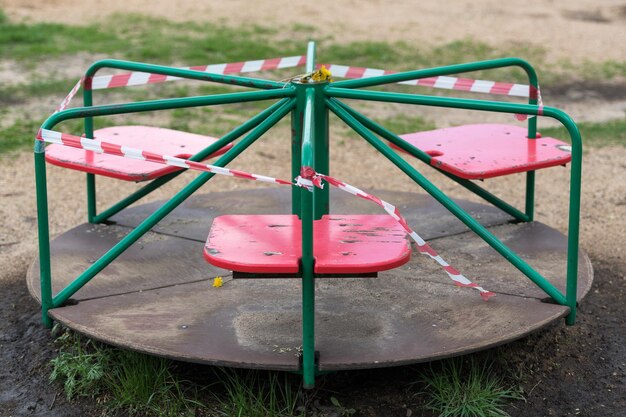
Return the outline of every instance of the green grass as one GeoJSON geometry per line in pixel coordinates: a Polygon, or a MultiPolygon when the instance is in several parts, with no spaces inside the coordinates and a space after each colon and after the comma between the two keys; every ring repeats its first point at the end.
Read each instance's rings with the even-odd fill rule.
{"type": "Polygon", "coordinates": [[[299,407],[302,402],[303,391],[300,385],[294,384],[293,377],[289,378],[285,373],[282,378],[276,373],[263,373],[256,371],[238,371],[226,369],[222,369],[217,374],[223,388],[223,393],[215,396],[216,400],[220,406],[217,411],[218,415],[227,416],[264,417],[268,416],[279,417],[305,416],[304,410],[299,407]]]}
{"type": "Polygon", "coordinates": [[[58,356],[51,361],[52,370],[50,380],[62,383],[67,397],[70,401],[79,397],[89,397],[97,400],[103,407],[107,414],[116,414],[166,417],[194,416],[198,410],[207,408],[196,399],[198,395],[197,389],[173,374],[171,361],[106,346],[82,337],[66,329],[56,340],[59,346],[58,356]]]}
{"type": "Polygon", "coordinates": [[[49,377],[50,381],[62,381],[68,400],[78,397],[94,397],[100,395],[104,388],[102,381],[111,361],[111,356],[108,351],[100,350],[91,340],[82,340],[76,333],[65,332],[55,340],[60,346],[58,356],[51,361],[52,371],[49,377]]]}
{"type": "Polygon", "coordinates": [[[194,416],[197,410],[204,408],[203,404],[196,400],[198,390],[183,387],[184,381],[182,381],[172,373],[172,366],[169,360],[150,356],[130,351],[114,350],[114,354],[112,359],[113,365],[109,367],[105,375],[104,382],[107,392],[107,409],[111,411],[120,411],[131,415],[138,414],[147,414],[172,417],[189,415],[194,416]]]}
{"type": "MultiPolygon", "coordinates": [[[[604,122],[581,122],[577,124],[581,132],[583,143],[583,147],[600,147],[614,145],[626,146],[626,116],[625,118],[612,120],[604,122]]],[[[565,128],[561,127],[542,128],[540,133],[544,136],[549,136],[558,138],[568,141],[569,135],[565,128]]]]}
{"type": "MultiPolygon", "coordinates": [[[[82,397],[92,398],[104,415],[114,415],[171,417],[178,416],[313,417],[358,415],[358,408],[346,407],[336,398],[342,396],[341,392],[320,390],[306,391],[302,389],[300,377],[284,373],[225,369],[181,364],[167,360],[107,346],[78,335],[68,330],[63,330],[57,341],[59,348],[58,356],[51,361],[52,369],[50,380],[62,384],[69,401],[82,397]]],[[[438,362],[420,374],[422,378],[411,387],[419,387],[420,404],[442,417],[507,416],[505,409],[511,401],[522,399],[520,392],[508,385],[494,370],[490,362],[470,356],[438,362]]],[[[322,387],[325,383],[321,377],[318,382],[322,387]]]]}
{"type": "Polygon", "coordinates": [[[507,385],[503,379],[495,374],[488,362],[480,361],[473,356],[466,358],[457,358],[441,361],[437,367],[431,367],[429,371],[423,374],[421,381],[424,385],[425,394],[427,398],[427,407],[437,413],[439,417],[504,417],[509,415],[504,409],[511,400],[519,400],[523,398],[519,390],[507,385]]]}

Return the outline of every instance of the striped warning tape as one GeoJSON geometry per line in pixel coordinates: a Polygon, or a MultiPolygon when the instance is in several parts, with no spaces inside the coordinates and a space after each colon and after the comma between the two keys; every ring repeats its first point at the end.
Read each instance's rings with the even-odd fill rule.
{"type": "Polygon", "coordinates": [[[80,78],[73,88],[63,100],[57,108],[56,111],[57,113],[66,109],[73,98],[76,95],[80,88],[83,84],[84,78],[80,78]]]}
{"type": "MultiPolygon", "coordinates": [[[[399,82],[398,84],[413,85],[461,91],[504,95],[522,97],[531,97],[534,93],[529,85],[509,83],[445,76],[439,76],[399,82]]],[[[334,77],[357,79],[393,74],[398,73],[397,71],[393,71],[360,67],[355,67],[332,64],[324,66],[330,71],[334,77]]]]}
{"type": "MultiPolygon", "coordinates": [[[[414,85],[451,90],[534,98],[538,99],[541,106],[541,96],[538,89],[528,85],[445,76],[438,76],[400,82],[397,84],[414,85]]],[[[200,66],[183,67],[182,69],[188,69],[207,73],[223,75],[298,67],[306,64],[306,56],[293,56],[287,57],[200,66]]],[[[90,88],[94,90],[151,84],[184,79],[180,77],[142,72],[131,72],[121,74],[97,76],[90,79],[90,88]]],[[[393,74],[398,72],[386,70],[330,64],[324,66],[331,72],[333,77],[357,79],[393,74]]],[[[57,111],[61,111],[65,109],[84,83],[85,79],[81,78],[62,102],[57,111]]],[[[316,65],[318,69],[323,65],[316,65]]]]}
{"type": "Polygon", "coordinates": [[[300,177],[296,178],[296,183],[275,178],[188,160],[172,156],[158,154],[139,149],[88,138],[71,135],[46,129],[40,129],[36,137],[39,141],[77,148],[95,152],[148,161],[183,168],[263,182],[285,185],[294,185],[307,188],[311,191],[314,186],[322,188],[322,179],[342,190],[375,203],[381,207],[401,225],[409,236],[416,242],[419,252],[432,258],[441,266],[452,280],[459,286],[473,288],[479,291],[481,296],[485,301],[495,294],[473,283],[445,261],[414,231],[409,227],[406,221],[397,208],[389,203],[348,184],[326,175],[317,173],[311,168],[304,168],[300,177]]]}
{"type": "Polygon", "coordinates": [[[192,161],[172,156],[158,154],[139,149],[83,137],[76,136],[45,129],[40,129],[36,139],[44,142],[67,146],[105,154],[120,156],[128,158],[148,161],[182,168],[214,173],[216,174],[248,179],[264,182],[289,185],[291,182],[260,175],[250,174],[245,172],[192,161]]]}
{"type": "MultiPolygon", "coordinates": [[[[306,61],[306,56],[293,56],[286,57],[239,62],[186,67],[181,68],[213,74],[224,75],[240,73],[246,73],[291,68],[305,65],[306,61]]],[[[131,72],[121,74],[97,76],[90,79],[90,88],[93,90],[132,86],[144,85],[184,79],[185,78],[172,76],[142,72],[131,72]]],[[[76,84],[60,104],[56,111],[61,111],[66,109],[70,102],[77,93],[81,86],[84,86],[85,78],[83,77],[76,84]]]]}
{"type": "MultiPolygon", "coordinates": [[[[180,68],[214,74],[225,75],[239,73],[246,73],[297,67],[306,64],[306,56],[293,56],[286,57],[258,60],[230,63],[186,67],[180,68]]],[[[106,89],[119,87],[143,85],[183,79],[180,77],[142,72],[131,72],[122,74],[98,76],[92,78],[91,89],[106,89]]]]}
{"type": "Polygon", "coordinates": [[[296,179],[296,185],[312,189],[312,187],[323,188],[322,180],[326,181],[337,188],[356,196],[373,202],[382,208],[402,226],[405,231],[415,242],[420,253],[428,256],[439,264],[453,281],[459,286],[473,288],[479,291],[482,298],[486,301],[495,294],[472,282],[457,270],[446,262],[443,258],[410,227],[398,209],[393,205],[351,185],[326,175],[317,173],[311,167],[304,167],[302,171],[302,175],[296,179]]]}

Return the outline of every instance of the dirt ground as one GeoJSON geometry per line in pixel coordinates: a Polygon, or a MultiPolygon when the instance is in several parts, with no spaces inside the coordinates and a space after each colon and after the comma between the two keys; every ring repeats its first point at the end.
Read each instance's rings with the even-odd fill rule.
{"type": "MultiPolygon", "coordinates": [[[[396,40],[402,38],[433,45],[467,37],[493,44],[512,42],[548,43],[549,59],[591,60],[626,59],[626,52],[616,40],[626,38],[626,2],[609,0],[589,6],[589,1],[505,2],[456,0],[441,8],[441,2],[426,0],[418,3],[402,0],[391,3],[380,1],[311,2],[267,0],[245,8],[250,2],[235,0],[229,2],[108,0],[106,10],[96,0],[73,1],[0,0],[0,5],[11,19],[60,21],[65,23],[94,22],[113,12],[138,12],[180,20],[225,21],[233,24],[289,21],[307,24],[318,22],[316,33],[346,40],[365,39],[396,40]]],[[[577,325],[567,328],[562,321],[530,336],[500,348],[510,367],[519,373],[527,399],[508,411],[514,416],[624,416],[626,407],[626,266],[626,146],[589,149],[584,154],[581,247],[590,255],[595,271],[594,287],[580,306],[577,325]]],[[[48,361],[55,355],[50,333],[40,325],[38,307],[27,293],[23,276],[36,254],[36,221],[32,153],[27,152],[0,157],[4,169],[0,171],[0,370],[0,416],[78,416],[96,413],[87,400],[68,405],[58,386],[47,385],[48,361]]],[[[366,416],[404,416],[414,400],[405,391],[413,376],[411,366],[398,369],[342,373],[326,382],[325,388],[339,392],[347,404],[366,416]]],[[[592,83],[564,86],[545,92],[544,99],[585,120],[604,120],[625,115],[624,80],[613,84],[592,83]],[[583,109],[601,105],[608,110],[594,113],[583,109]]],[[[364,143],[339,141],[331,160],[334,175],[363,188],[385,188],[402,191],[414,190],[410,183],[396,175],[381,177],[363,169],[373,165],[392,172],[391,165],[377,156],[364,143]]],[[[85,211],[83,176],[52,167],[48,170],[52,237],[84,221],[85,211]]],[[[569,170],[556,168],[538,173],[537,196],[537,219],[564,232],[569,170]]],[[[273,162],[286,159],[289,151],[280,145],[290,134],[285,125],[237,161],[236,168],[287,179],[288,169],[273,162]]],[[[521,204],[518,176],[487,181],[486,186],[506,199],[521,204]]],[[[99,181],[98,197],[103,207],[134,186],[104,179],[99,181]]],[[[254,186],[244,181],[219,178],[212,183],[209,190],[227,190],[254,186]]],[[[195,174],[189,173],[151,196],[148,200],[164,199],[195,174]]],[[[441,127],[462,120],[441,111],[426,115],[441,127]]],[[[433,178],[437,185],[459,198],[473,198],[446,180],[433,178]]]]}

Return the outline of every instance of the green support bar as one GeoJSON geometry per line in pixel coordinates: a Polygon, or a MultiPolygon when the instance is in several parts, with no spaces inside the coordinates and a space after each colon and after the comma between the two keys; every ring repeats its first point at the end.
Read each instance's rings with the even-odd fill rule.
{"type": "Polygon", "coordinates": [[[263,89],[281,89],[285,87],[285,82],[265,80],[253,78],[238,76],[215,74],[189,69],[176,68],[159,65],[112,59],[106,59],[93,63],[86,73],[86,78],[89,79],[100,69],[105,68],[118,69],[174,76],[189,79],[212,82],[245,87],[263,89]]]}
{"type": "Polygon", "coordinates": [[[526,214],[469,180],[460,178],[441,170],[431,164],[432,157],[406,141],[400,137],[379,124],[369,119],[349,106],[336,99],[329,99],[333,102],[345,110],[352,116],[366,127],[398,147],[459,184],[505,212],[520,221],[529,221],[526,214]]]}
{"type": "MultiPolygon", "coordinates": [[[[304,388],[314,388],[316,367],[315,362],[315,287],[313,241],[314,200],[315,194],[307,189],[302,187],[301,195],[302,256],[301,260],[302,276],[302,322],[303,329],[302,352],[302,367],[304,388]]],[[[299,84],[297,88],[305,90],[304,112],[301,161],[302,167],[314,167],[317,135],[317,126],[314,122],[317,107],[315,102],[317,95],[314,89],[307,84],[299,84]]]]}
{"type": "Polygon", "coordinates": [[[44,144],[40,142],[36,142],[34,151],[36,183],[38,235],[40,267],[40,280],[41,292],[42,314],[42,321],[46,327],[52,328],[52,319],[48,316],[48,311],[52,306],[52,296],[50,254],[50,247],[48,210],[47,187],[47,181],[45,161],[44,144]]]}
{"type": "MultiPolygon", "coordinates": [[[[484,70],[516,66],[524,70],[527,74],[530,88],[529,105],[536,105],[539,92],[538,78],[535,70],[528,62],[519,58],[503,58],[501,59],[490,60],[425,69],[403,72],[395,74],[354,80],[348,80],[335,83],[336,87],[351,88],[359,88],[411,80],[416,79],[484,70]]],[[[515,210],[504,209],[519,220],[526,221],[533,221],[534,214],[535,171],[529,171],[526,175],[526,189],[525,214],[515,210]]],[[[536,138],[537,118],[532,116],[528,121],[528,138],[536,138]]],[[[488,201],[491,199],[485,191],[472,190],[476,186],[465,187],[479,194],[488,201]]]]}
{"type": "MultiPolygon", "coordinates": [[[[573,324],[575,320],[576,307],[580,207],[581,174],[582,170],[582,140],[578,128],[568,115],[557,109],[550,107],[541,108],[532,105],[438,97],[369,91],[356,91],[333,87],[327,87],[327,94],[332,97],[336,97],[387,102],[476,110],[511,113],[515,114],[540,115],[556,119],[565,126],[570,136],[572,147],[572,156],[570,178],[570,189],[568,237],[567,280],[566,298],[556,290],[547,293],[561,304],[566,305],[571,309],[566,319],[567,324],[573,324]]],[[[517,267],[522,266],[518,261],[516,266],[513,260],[506,258],[517,267]]],[[[539,282],[546,281],[539,274],[539,282]]],[[[341,112],[346,112],[338,106],[334,106],[341,112]]],[[[350,115],[346,115],[358,124],[350,115]]],[[[463,221],[463,216],[456,216],[463,221]]],[[[367,135],[371,133],[364,128],[367,135]]],[[[407,166],[411,171],[414,168],[407,166]]],[[[374,140],[379,141],[375,136],[374,140]]]]}
{"type": "MultiPolygon", "coordinates": [[[[99,222],[96,220],[97,212],[96,183],[95,174],[87,173],[86,176],[87,211],[88,222],[93,224],[99,222]]],[[[92,117],[86,117],[84,120],[84,129],[85,137],[94,139],[94,125],[92,117]]],[[[89,107],[93,106],[93,93],[91,89],[86,86],[83,89],[83,107],[89,107]]]]}
{"type": "Polygon", "coordinates": [[[548,281],[538,273],[524,261],[454,202],[385,144],[341,107],[329,101],[329,108],[343,121],[359,134],[407,175],[473,231],[542,289],[559,304],[567,305],[566,297],[548,281]]]}
{"type": "Polygon", "coordinates": [[[530,84],[536,86],[537,84],[537,76],[533,67],[525,60],[518,58],[502,58],[498,59],[459,64],[433,68],[408,71],[387,75],[363,78],[352,80],[346,80],[335,82],[333,86],[344,88],[360,88],[395,83],[417,79],[447,75],[459,74],[461,73],[492,69],[515,66],[519,67],[527,73],[530,84]]]}
{"type": "Polygon", "coordinates": [[[272,90],[219,94],[204,96],[187,97],[128,103],[87,107],[82,107],[67,109],[52,115],[43,123],[42,128],[49,129],[62,121],[71,119],[151,111],[166,110],[195,107],[237,103],[278,99],[288,97],[292,97],[294,93],[292,88],[286,87],[279,90],[272,90]]]}
{"type": "MultiPolygon", "coordinates": [[[[278,102],[263,111],[225,135],[213,144],[209,146],[190,158],[190,160],[199,162],[223,147],[231,143],[256,126],[281,107],[281,102],[278,102]]],[[[92,222],[97,223],[105,221],[122,210],[178,176],[184,172],[184,169],[156,179],[94,217],[92,222]]]]}
{"type": "MultiPolygon", "coordinates": [[[[148,231],[157,223],[205,183],[215,175],[211,173],[203,173],[186,186],[154,213],[146,219],[71,283],[54,297],[52,301],[52,309],[61,306],[77,291],[105,267],[148,231]]],[[[280,108],[264,121],[232,149],[220,158],[214,165],[218,166],[224,166],[230,162],[244,150],[253,143],[291,110],[293,106],[293,100],[284,99],[280,108]]],[[[47,204],[38,204],[38,216],[40,220],[40,235],[43,239],[48,236],[47,211],[47,204]]],[[[45,285],[50,287],[49,250],[46,262],[41,261],[42,266],[47,263],[47,271],[42,268],[42,281],[46,280],[45,285]]],[[[38,178],[45,177],[45,159],[36,157],[36,169],[38,169],[38,178]],[[42,169],[44,174],[39,173],[42,169]]],[[[46,197],[45,183],[38,191],[38,199],[46,197]]],[[[47,309],[42,313],[47,317],[47,309]]]]}

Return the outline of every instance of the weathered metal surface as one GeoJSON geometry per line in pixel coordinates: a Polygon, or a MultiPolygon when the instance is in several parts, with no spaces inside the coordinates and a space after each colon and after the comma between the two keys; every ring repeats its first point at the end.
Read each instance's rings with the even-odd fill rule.
{"type": "MultiPolygon", "coordinates": [[[[94,174],[106,176],[128,181],[144,181],[156,178],[180,170],[178,168],[144,160],[123,158],[113,155],[98,153],[92,151],[54,144],[46,147],[46,161],[52,164],[94,174]]],[[[163,128],[144,126],[117,126],[96,130],[94,134],[96,139],[118,145],[148,150],[152,152],[184,158],[190,157],[217,141],[215,138],[163,128]]],[[[231,143],[215,153],[210,157],[221,155],[232,147],[231,143]]]]}
{"type": "MultiPolygon", "coordinates": [[[[202,260],[203,243],[172,237],[166,235],[149,232],[133,245],[72,297],[74,301],[140,291],[208,279],[217,276],[229,276],[231,272],[211,266],[202,260]]],[[[53,295],[66,286],[76,277],[129,232],[129,228],[112,225],[101,225],[83,224],[56,238],[52,247],[52,273],[53,295]]],[[[30,292],[39,300],[40,286],[38,275],[38,261],[31,268],[31,272],[38,279],[28,279],[30,292]]]]}
{"type": "MultiPolygon", "coordinates": [[[[272,273],[286,274],[299,272],[302,255],[302,227],[301,222],[296,215],[225,215],[215,218],[203,252],[206,260],[212,265],[235,271],[254,273],[272,273]]],[[[405,232],[395,219],[387,215],[330,215],[314,221],[314,252],[315,259],[314,272],[321,274],[356,274],[388,270],[402,265],[408,261],[411,255],[410,246],[405,232]]]]}
{"type": "Polygon", "coordinates": [[[524,127],[500,124],[474,124],[413,133],[400,136],[432,157],[431,164],[445,171],[465,179],[482,179],[534,170],[566,164],[571,160],[571,147],[566,143],[557,139],[546,137],[528,140],[528,129],[524,127]]]}
{"type": "MultiPolygon", "coordinates": [[[[150,232],[75,295],[76,303],[49,311],[54,319],[90,336],[109,343],[158,355],[194,362],[255,368],[295,370],[298,366],[297,351],[301,343],[301,284],[299,279],[231,279],[225,274],[225,284],[219,288],[212,287],[212,278],[224,272],[210,267],[202,258],[203,238],[199,241],[150,232]]],[[[472,291],[454,286],[436,264],[417,254],[403,267],[379,273],[379,278],[317,279],[316,284],[316,349],[320,351],[320,370],[330,370],[378,367],[420,362],[482,349],[516,339],[567,314],[569,308],[541,301],[544,295],[533,284],[472,234],[468,232],[435,239],[431,244],[464,273],[498,295],[486,303],[472,291]]],[[[490,229],[550,279],[559,288],[564,288],[566,237],[540,223],[501,225],[490,229]]],[[[53,240],[53,282],[65,283],[86,267],[127,230],[123,227],[82,225],[53,240]]],[[[438,219],[439,223],[429,233],[457,229],[440,208],[439,216],[425,198],[413,195],[412,214],[417,217],[422,207],[426,219],[438,219]]],[[[225,200],[235,201],[237,193],[215,193],[190,201],[185,209],[190,221],[207,214],[193,205],[225,200]]],[[[249,209],[278,207],[282,202],[264,194],[239,191],[239,201],[246,201],[249,209]]],[[[586,254],[581,253],[578,297],[583,298],[590,288],[593,273],[586,254]]],[[[27,276],[29,289],[39,300],[38,265],[35,261],[27,276]]]]}
{"type": "MultiPolygon", "coordinates": [[[[291,194],[289,189],[276,187],[264,189],[251,189],[244,192],[240,191],[200,194],[191,197],[161,221],[153,230],[204,242],[212,223],[212,219],[220,215],[233,214],[291,214],[291,194]]],[[[411,227],[427,240],[443,236],[461,233],[469,229],[465,226],[431,197],[423,194],[385,190],[371,190],[372,194],[395,205],[401,212],[411,227]]],[[[374,203],[357,198],[337,189],[330,189],[330,212],[334,214],[384,214],[383,210],[374,203]]],[[[484,226],[503,224],[511,220],[510,216],[495,208],[462,200],[458,203],[484,226]]],[[[110,219],[120,225],[135,227],[151,213],[161,206],[161,201],[127,209],[110,219]]]]}

